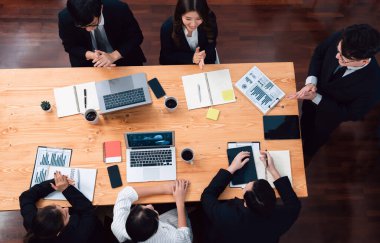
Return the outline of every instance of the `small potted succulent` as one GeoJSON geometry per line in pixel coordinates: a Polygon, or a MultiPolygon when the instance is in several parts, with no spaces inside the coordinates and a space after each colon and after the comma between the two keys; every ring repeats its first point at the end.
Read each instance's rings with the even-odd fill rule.
{"type": "Polygon", "coordinates": [[[41,104],[42,111],[43,110],[47,112],[51,112],[51,103],[50,105],[49,101],[42,101],[41,104]]]}

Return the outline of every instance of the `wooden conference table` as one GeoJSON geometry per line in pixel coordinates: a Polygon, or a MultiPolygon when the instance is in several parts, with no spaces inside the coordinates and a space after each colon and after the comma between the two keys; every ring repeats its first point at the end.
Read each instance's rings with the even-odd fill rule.
{"type": "MultiPolygon", "coordinates": [[[[241,94],[234,89],[238,102],[216,106],[221,112],[218,121],[206,119],[207,107],[189,111],[186,104],[181,76],[202,72],[195,64],[187,66],[160,66],[100,68],[0,69],[0,210],[19,210],[18,196],[25,190],[29,188],[37,149],[38,146],[72,148],[71,167],[90,168],[98,168],[94,200],[93,205],[113,205],[122,186],[112,190],[106,168],[111,165],[103,163],[103,141],[122,140],[122,162],[118,163],[123,181],[123,187],[127,185],[124,133],[134,131],[175,130],[177,162],[177,178],[189,179],[192,183],[186,201],[199,201],[202,192],[220,168],[226,168],[228,163],[226,155],[227,141],[261,141],[261,147],[273,150],[290,150],[292,168],[293,186],[298,196],[307,197],[307,190],[301,140],[264,140],[263,135],[262,113],[241,94]],[[132,74],[144,71],[149,79],[157,76],[168,95],[174,96],[180,101],[176,112],[170,113],[165,110],[162,98],[157,100],[151,91],[153,104],[114,113],[100,117],[100,123],[92,126],[80,115],[57,118],[53,88],[93,81],[100,81],[132,74]],[[186,147],[191,147],[195,152],[195,160],[193,165],[187,164],[180,159],[180,151],[186,147]],[[53,105],[53,112],[47,113],[40,108],[41,100],[49,100],[53,105]]],[[[257,66],[287,94],[296,91],[293,63],[251,63],[247,64],[229,64],[207,65],[203,71],[210,71],[229,68],[233,84],[240,79],[253,65],[257,66]]],[[[283,99],[268,115],[299,114],[296,100],[283,99]]],[[[170,195],[141,198],[140,203],[151,203],[172,202],[174,198],[170,195]]],[[[220,198],[225,199],[242,196],[242,190],[227,188],[220,198]]],[[[158,185],[166,182],[152,182],[148,183],[129,183],[134,186],[151,185],[158,185]]],[[[41,200],[38,206],[49,205],[52,201],[41,200]]],[[[65,201],[53,201],[59,205],[70,205],[65,201]]]]}

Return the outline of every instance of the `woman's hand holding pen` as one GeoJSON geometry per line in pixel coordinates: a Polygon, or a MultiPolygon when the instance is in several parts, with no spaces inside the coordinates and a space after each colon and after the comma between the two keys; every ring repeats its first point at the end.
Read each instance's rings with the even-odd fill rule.
{"type": "Polygon", "coordinates": [[[260,160],[263,162],[266,169],[267,170],[269,171],[275,181],[276,180],[281,177],[280,176],[279,172],[277,170],[273,161],[273,159],[270,155],[268,151],[262,151],[261,149],[260,154],[260,160]]]}

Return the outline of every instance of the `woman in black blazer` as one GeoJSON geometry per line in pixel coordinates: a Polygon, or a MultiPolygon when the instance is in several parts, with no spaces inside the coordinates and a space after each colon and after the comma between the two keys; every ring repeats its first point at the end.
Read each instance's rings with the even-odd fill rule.
{"type": "Polygon", "coordinates": [[[167,19],[163,24],[161,28],[160,38],[161,40],[160,63],[164,65],[189,64],[196,63],[202,68],[205,63],[210,64],[215,63],[216,57],[216,53],[215,49],[217,36],[218,34],[215,14],[209,9],[206,0],[178,0],[175,11],[174,16],[167,19]]]}
{"type": "Polygon", "coordinates": [[[19,199],[21,212],[24,220],[23,224],[28,232],[24,238],[24,242],[47,242],[51,243],[62,242],[79,243],[92,242],[90,243],[105,242],[104,239],[103,227],[95,214],[95,209],[90,201],[79,191],[75,188],[67,177],[56,171],[55,179],[43,182],[35,185],[28,190],[22,193],[19,199]],[[54,191],[61,191],[68,201],[73,206],[70,210],[57,205],[50,205],[37,210],[36,202],[54,191]]]}

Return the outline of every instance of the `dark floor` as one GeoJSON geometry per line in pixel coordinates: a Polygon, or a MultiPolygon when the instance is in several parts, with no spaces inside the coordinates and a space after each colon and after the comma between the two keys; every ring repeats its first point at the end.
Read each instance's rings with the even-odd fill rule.
{"type": "MultiPolygon", "coordinates": [[[[300,217],[294,226],[282,238],[281,242],[318,242],[367,243],[380,241],[380,155],[379,137],[380,133],[380,105],[361,122],[351,122],[341,125],[330,140],[315,157],[306,171],[309,194],[308,198],[302,199],[303,207],[300,217]]],[[[209,4],[216,14],[219,28],[218,51],[222,63],[294,61],[295,66],[297,87],[303,86],[310,58],[314,47],[332,32],[354,23],[368,23],[380,30],[380,2],[375,0],[343,0],[329,1],[307,0],[301,5],[262,6],[252,5],[234,5],[232,0],[230,5],[209,4]]],[[[17,1],[0,0],[0,68],[64,67],[69,66],[68,58],[62,47],[58,37],[57,22],[57,13],[65,4],[66,0],[21,0],[17,1]]],[[[159,46],[159,29],[162,22],[171,14],[173,7],[164,0],[157,0],[152,4],[139,4],[138,0],[130,0],[130,5],[143,31],[145,37],[143,49],[148,59],[147,65],[158,64],[159,46]]],[[[0,242],[20,242],[24,232],[19,212],[1,212],[0,217],[0,242]]],[[[3,185],[0,190],[5,190],[3,185]]]]}

